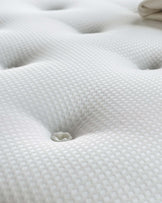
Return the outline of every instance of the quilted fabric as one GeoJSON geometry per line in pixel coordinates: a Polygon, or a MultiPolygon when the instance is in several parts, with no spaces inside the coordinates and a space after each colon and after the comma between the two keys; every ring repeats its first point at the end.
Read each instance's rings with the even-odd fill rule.
{"type": "Polygon", "coordinates": [[[101,202],[110,203],[158,203],[162,202],[160,173],[161,159],[162,113],[162,23],[142,19],[137,11],[140,0],[29,0],[0,0],[0,203],[84,203],[97,203],[101,202]],[[60,132],[65,132],[64,138],[73,137],[70,141],[58,142],[52,136],[60,136],[60,132]]]}

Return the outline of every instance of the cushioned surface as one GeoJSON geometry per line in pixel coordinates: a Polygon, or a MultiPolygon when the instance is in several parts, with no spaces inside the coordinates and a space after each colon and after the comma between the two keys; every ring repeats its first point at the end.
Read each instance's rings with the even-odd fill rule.
{"type": "Polygon", "coordinates": [[[141,1],[135,0],[14,0],[0,0],[0,142],[0,166],[0,203],[33,203],[90,202],[94,203],[103,202],[107,203],[130,202],[139,203],[154,202],[162,202],[160,181],[160,161],[162,126],[162,23],[141,19],[136,9],[141,1]],[[60,132],[67,132],[64,136],[73,137],[70,141],[59,142],[50,136],[60,136],[60,132]]]}

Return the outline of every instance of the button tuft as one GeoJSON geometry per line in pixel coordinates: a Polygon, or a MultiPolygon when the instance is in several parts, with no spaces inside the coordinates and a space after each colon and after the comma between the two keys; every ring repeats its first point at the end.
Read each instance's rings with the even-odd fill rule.
{"type": "Polygon", "coordinates": [[[62,142],[72,140],[72,135],[71,137],[70,133],[66,132],[57,132],[55,133],[51,136],[51,139],[56,142],[62,142]]]}

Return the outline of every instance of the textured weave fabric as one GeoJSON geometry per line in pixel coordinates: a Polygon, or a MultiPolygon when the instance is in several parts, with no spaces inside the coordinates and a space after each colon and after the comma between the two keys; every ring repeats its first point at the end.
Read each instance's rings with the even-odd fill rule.
{"type": "Polygon", "coordinates": [[[161,158],[162,115],[162,24],[158,22],[146,21],[139,16],[137,9],[140,1],[135,0],[20,0],[0,0],[0,203],[97,203],[101,202],[110,203],[162,203],[161,192],[161,178],[160,174],[161,158]],[[60,139],[65,138],[65,142],[58,142],[55,138],[59,135],[60,139]]]}

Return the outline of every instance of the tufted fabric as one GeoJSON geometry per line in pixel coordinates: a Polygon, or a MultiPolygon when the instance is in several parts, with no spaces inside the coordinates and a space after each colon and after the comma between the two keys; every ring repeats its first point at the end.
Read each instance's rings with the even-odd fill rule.
{"type": "Polygon", "coordinates": [[[97,203],[101,202],[110,203],[158,203],[162,202],[160,180],[162,121],[162,26],[161,22],[146,21],[139,16],[137,10],[140,0],[29,0],[0,0],[0,203],[7,203],[89,203],[97,203]]]}

